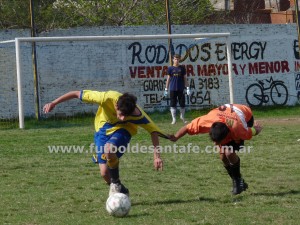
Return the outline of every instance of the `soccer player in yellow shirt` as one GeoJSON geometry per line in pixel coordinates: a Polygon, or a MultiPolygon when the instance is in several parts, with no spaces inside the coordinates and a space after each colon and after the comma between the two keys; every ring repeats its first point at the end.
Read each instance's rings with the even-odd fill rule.
{"type": "Polygon", "coordinates": [[[97,156],[95,160],[99,165],[101,175],[110,187],[109,195],[120,192],[128,195],[129,193],[128,189],[122,184],[119,178],[119,158],[123,155],[124,151],[117,151],[121,148],[126,148],[130,141],[131,137],[137,133],[138,126],[142,127],[150,133],[154,149],[154,166],[156,170],[163,170],[163,161],[160,156],[159,147],[159,136],[165,138],[169,138],[169,136],[161,131],[145,112],[136,104],[137,99],[134,95],[127,93],[122,94],[115,91],[110,91],[102,92],[90,90],[84,90],[82,91],[71,91],[46,104],[43,108],[44,113],[48,113],[53,110],[57,104],[76,98],[81,100],[82,102],[98,104],[99,107],[95,117],[95,132],[94,139],[97,150],[97,156]]]}

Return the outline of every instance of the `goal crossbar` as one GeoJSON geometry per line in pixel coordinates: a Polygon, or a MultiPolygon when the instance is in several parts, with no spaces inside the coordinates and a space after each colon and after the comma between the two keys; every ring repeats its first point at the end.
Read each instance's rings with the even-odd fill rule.
{"type": "Polygon", "coordinates": [[[74,36],[42,37],[27,37],[15,38],[22,42],[47,42],[68,41],[87,41],[108,40],[136,40],[163,39],[170,39],[168,38],[174,39],[195,38],[201,38],[199,37],[206,38],[226,37],[230,36],[230,33],[197,33],[193,34],[169,34],[147,35],[125,35],[103,36],[74,36]]]}
{"type": "Polygon", "coordinates": [[[17,83],[18,91],[18,98],[19,120],[19,128],[25,128],[24,121],[23,97],[22,90],[22,86],[21,61],[20,46],[21,42],[50,42],[73,41],[87,41],[110,40],[110,41],[117,40],[139,40],[162,39],[185,39],[192,38],[196,39],[203,38],[217,38],[222,37],[226,39],[227,57],[228,69],[229,87],[230,99],[230,103],[234,102],[233,86],[232,73],[232,66],[230,50],[230,45],[229,40],[230,33],[195,33],[193,34],[169,34],[147,35],[126,35],[104,36],[68,36],[46,37],[21,37],[15,38],[16,60],[17,83]]]}

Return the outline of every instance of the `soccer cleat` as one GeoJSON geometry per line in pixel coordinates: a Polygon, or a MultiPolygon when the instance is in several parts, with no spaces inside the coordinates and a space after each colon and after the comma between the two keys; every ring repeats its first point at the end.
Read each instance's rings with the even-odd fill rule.
{"type": "Polygon", "coordinates": [[[188,123],[188,121],[187,121],[183,118],[182,120],[184,124],[188,123]]]}
{"type": "Polygon", "coordinates": [[[237,195],[243,192],[244,190],[245,192],[248,187],[248,184],[243,180],[245,179],[239,178],[235,178],[237,179],[232,179],[233,183],[233,187],[232,192],[233,195],[237,195]]]}
{"type": "Polygon", "coordinates": [[[188,121],[186,121],[184,117],[181,115],[180,116],[181,121],[182,120],[184,124],[188,123],[188,121]]]}
{"type": "Polygon", "coordinates": [[[109,196],[110,196],[116,193],[122,193],[128,196],[129,196],[129,191],[123,184],[119,183],[111,183],[110,185],[109,196]]]}
{"type": "Polygon", "coordinates": [[[116,193],[120,193],[121,191],[121,184],[119,183],[111,183],[110,185],[109,196],[110,196],[116,193]]]}
{"type": "Polygon", "coordinates": [[[171,123],[173,126],[176,122],[176,120],[173,119],[171,123]]]}
{"type": "Polygon", "coordinates": [[[121,188],[120,192],[128,196],[129,198],[129,190],[122,184],[121,183],[121,188]]]}

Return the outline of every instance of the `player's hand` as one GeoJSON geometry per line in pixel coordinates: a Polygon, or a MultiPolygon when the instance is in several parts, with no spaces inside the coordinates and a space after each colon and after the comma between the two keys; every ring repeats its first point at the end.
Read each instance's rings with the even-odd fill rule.
{"type": "Polygon", "coordinates": [[[191,92],[189,87],[187,87],[186,93],[189,97],[191,93],[191,92]]]}
{"type": "Polygon", "coordinates": [[[163,169],[163,160],[159,157],[158,157],[154,159],[154,168],[158,171],[162,171],[163,169]]]}
{"type": "Polygon", "coordinates": [[[45,113],[48,113],[54,109],[55,105],[54,103],[50,102],[51,103],[47,103],[43,108],[43,112],[45,113]]]}
{"type": "Polygon", "coordinates": [[[261,131],[263,129],[262,125],[261,125],[257,122],[255,122],[254,125],[254,127],[256,131],[256,135],[258,135],[261,131]]]}
{"type": "Polygon", "coordinates": [[[176,135],[170,135],[168,136],[170,141],[175,142],[178,140],[175,136],[176,135]]]}
{"type": "Polygon", "coordinates": [[[164,96],[165,97],[167,97],[168,93],[168,89],[166,88],[165,87],[164,96]]]}

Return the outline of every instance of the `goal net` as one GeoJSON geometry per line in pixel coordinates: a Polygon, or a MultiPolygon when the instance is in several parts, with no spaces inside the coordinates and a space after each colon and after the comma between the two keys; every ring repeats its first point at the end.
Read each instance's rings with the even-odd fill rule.
{"type": "Polygon", "coordinates": [[[147,111],[164,110],[169,109],[169,98],[163,98],[163,93],[167,76],[167,69],[170,64],[169,52],[180,54],[182,58],[180,64],[185,66],[192,95],[186,97],[186,105],[188,109],[196,109],[220,104],[226,102],[233,102],[232,78],[231,73],[231,56],[228,50],[230,33],[196,33],[194,34],[150,35],[87,36],[67,36],[24,38],[15,38],[16,64],[16,76],[11,74],[12,83],[16,84],[13,97],[11,110],[15,113],[2,112],[1,119],[12,119],[17,117],[20,129],[25,127],[24,117],[35,117],[37,112],[41,117],[64,117],[96,112],[97,106],[87,104],[83,107],[81,102],[77,100],[72,100],[57,106],[54,111],[46,115],[42,114],[42,106],[69,91],[86,89],[103,91],[112,90],[132,93],[138,97],[138,104],[147,111]],[[36,43],[38,86],[34,86],[31,58],[31,45],[34,41],[36,43]],[[171,44],[167,44],[169,39],[171,44]]]}

